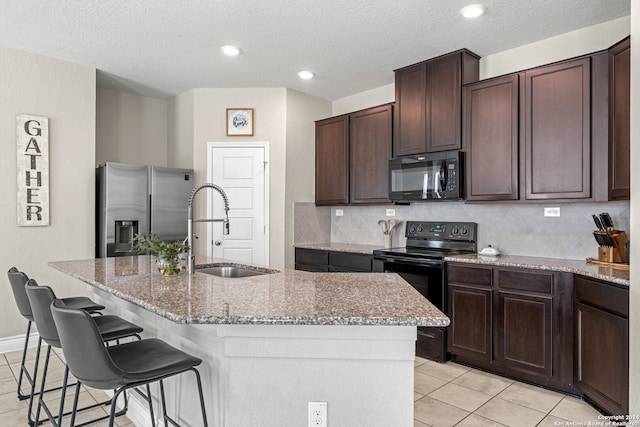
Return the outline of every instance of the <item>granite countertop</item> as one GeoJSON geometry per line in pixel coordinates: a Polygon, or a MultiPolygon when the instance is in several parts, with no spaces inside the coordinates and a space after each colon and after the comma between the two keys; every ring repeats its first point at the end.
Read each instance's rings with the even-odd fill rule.
{"type": "MultiPolygon", "coordinates": [[[[399,276],[393,273],[314,273],[287,269],[277,273],[241,278],[224,278],[197,272],[189,276],[185,271],[175,276],[161,276],[151,256],[123,257],[51,262],[47,265],[99,289],[177,323],[203,324],[371,325],[440,327],[449,325],[449,319],[399,276]]],[[[224,260],[196,257],[197,268],[216,264],[235,265],[224,260]]]]}
{"type": "Polygon", "coordinates": [[[371,255],[373,251],[379,249],[383,249],[383,245],[367,245],[347,243],[309,243],[307,244],[299,244],[293,245],[297,248],[324,250],[341,252],[345,252],[367,254],[371,255]]]}
{"type": "Polygon", "coordinates": [[[585,261],[521,256],[508,256],[504,255],[496,256],[484,256],[476,254],[454,256],[446,257],[444,261],[491,265],[519,268],[560,271],[574,273],[628,287],[630,286],[629,270],[591,264],[585,261]]]}

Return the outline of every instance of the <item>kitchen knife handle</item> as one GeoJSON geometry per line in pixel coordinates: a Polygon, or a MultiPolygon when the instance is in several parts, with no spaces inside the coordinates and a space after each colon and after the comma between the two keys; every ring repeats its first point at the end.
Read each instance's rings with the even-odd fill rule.
{"type": "Polygon", "coordinates": [[[598,230],[604,230],[604,227],[601,220],[599,216],[595,214],[592,214],[592,217],[596,226],[598,230]]]}
{"type": "Polygon", "coordinates": [[[600,214],[600,218],[602,223],[607,230],[613,230],[615,227],[612,219],[609,213],[604,212],[600,214]]]}

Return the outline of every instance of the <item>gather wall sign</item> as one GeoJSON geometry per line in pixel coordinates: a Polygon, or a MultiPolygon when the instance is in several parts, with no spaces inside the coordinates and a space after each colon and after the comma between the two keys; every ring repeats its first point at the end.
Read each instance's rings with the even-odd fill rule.
{"type": "Polygon", "coordinates": [[[16,115],[17,145],[17,226],[49,226],[49,144],[48,117],[25,115],[16,115]]]}

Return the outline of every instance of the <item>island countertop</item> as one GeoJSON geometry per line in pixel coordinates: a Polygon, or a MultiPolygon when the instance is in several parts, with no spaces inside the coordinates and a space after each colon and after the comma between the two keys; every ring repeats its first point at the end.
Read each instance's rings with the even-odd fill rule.
{"type": "MultiPolygon", "coordinates": [[[[197,272],[191,275],[184,271],[175,276],[160,276],[155,261],[149,256],[124,257],[48,262],[49,266],[99,289],[177,323],[199,324],[374,325],[401,326],[427,326],[440,327],[449,325],[449,319],[396,273],[315,273],[287,269],[275,273],[241,278],[225,278],[197,272]]],[[[216,264],[235,265],[228,261],[203,257],[196,257],[197,268],[216,264]]]]}

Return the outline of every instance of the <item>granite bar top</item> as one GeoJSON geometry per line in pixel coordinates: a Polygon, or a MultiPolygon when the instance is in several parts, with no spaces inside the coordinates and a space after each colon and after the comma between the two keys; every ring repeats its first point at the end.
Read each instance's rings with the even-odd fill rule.
{"type": "Polygon", "coordinates": [[[379,249],[383,249],[382,245],[377,246],[375,245],[368,245],[345,243],[310,243],[306,244],[299,244],[293,245],[297,248],[311,249],[353,253],[367,254],[371,255],[373,251],[379,249]]]}
{"type": "Polygon", "coordinates": [[[586,261],[519,256],[508,256],[504,255],[496,256],[484,256],[476,254],[469,254],[467,255],[461,255],[445,257],[445,261],[476,264],[492,265],[506,267],[522,268],[568,272],[606,281],[626,287],[630,286],[629,269],[621,269],[587,263],[586,261]]]}
{"type": "MultiPolygon", "coordinates": [[[[443,327],[449,325],[449,319],[396,273],[314,273],[287,269],[275,273],[242,278],[225,278],[197,272],[191,275],[184,271],[175,276],[161,276],[153,259],[149,256],[124,257],[48,262],[49,266],[99,289],[177,323],[203,324],[330,325],[370,325],[443,327]]],[[[221,259],[196,257],[196,268],[218,265],[238,265],[221,259]]]]}

